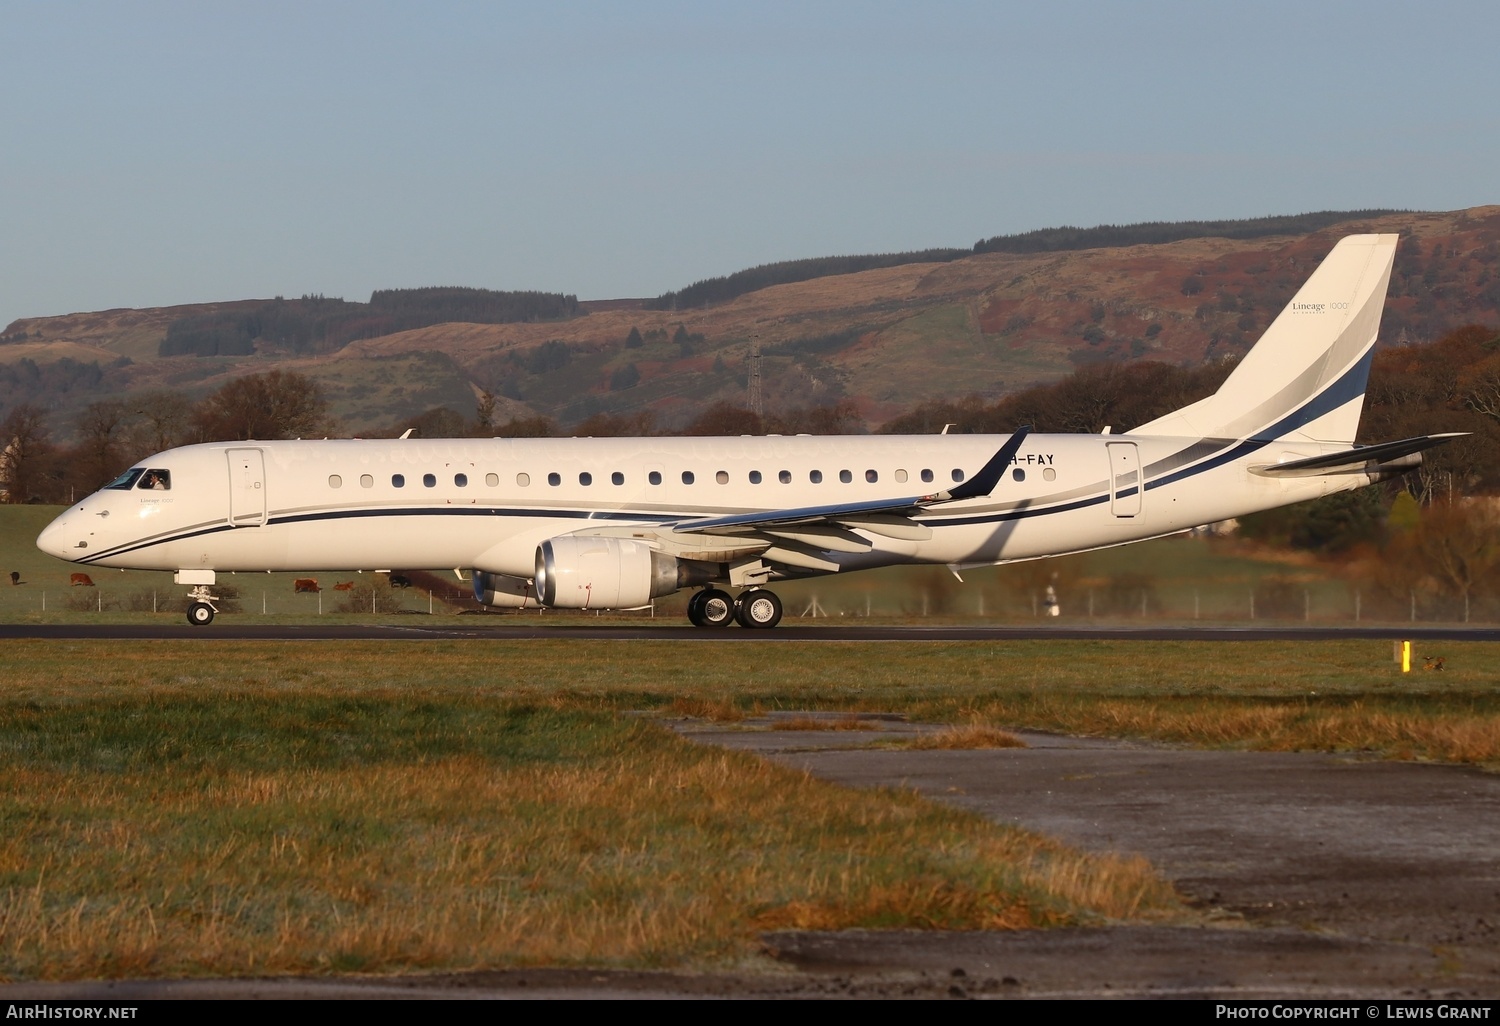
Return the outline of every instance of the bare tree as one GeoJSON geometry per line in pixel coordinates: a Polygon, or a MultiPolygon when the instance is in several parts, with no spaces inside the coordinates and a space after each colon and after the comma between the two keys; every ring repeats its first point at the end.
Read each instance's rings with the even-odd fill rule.
{"type": "Polygon", "coordinates": [[[162,390],[143,393],[132,401],[134,421],[131,432],[130,447],[132,457],[139,458],[171,448],[187,440],[192,419],[192,403],[184,394],[173,391],[162,390]]]}
{"type": "Polygon", "coordinates": [[[1489,579],[1500,562],[1500,533],[1497,529],[1496,515],[1487,504],[1472,502],[1436,502],[1425,510],[1412,539],[1415,551],[1427,573],[1437,580],[1444,589],[1467,604],[1478,587],[1489,579]]]}
{"type": "Polygon", "coordinates": [[[323,435],[328,429],[327,405],[320,387],[312,379],[294,372],[273,370],[263,374],[254,374],[231,381],[203,400],[193,411],[193,422],[202,441],[223,440],[278,439],[323,435]]]}
{"type": "Polygon", "coordinates": [[[76,468],[79,473],[78,483],[87,491],[93,491],[115,478],[129,462],[129,455],[125,450],[126,423],[129,411],[125,403],[115,400],[101,400],[88,405],[74,420],[79,442],[74,452],[76,468]]]}

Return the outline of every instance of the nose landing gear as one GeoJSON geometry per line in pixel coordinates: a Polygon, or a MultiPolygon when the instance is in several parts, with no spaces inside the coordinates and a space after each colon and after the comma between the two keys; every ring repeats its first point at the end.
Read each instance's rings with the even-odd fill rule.
{"type": "Polygon", "coordinates": [[[737,598],[733,598],[725,591],[715,588],[708,588],[693,595],[688,602],[687,615],[693,626],[715,628],[728,626],[732,620],[747,628],[767,629],[775,626],[782,617],[783,605],[778,596],[768,590],[756,588],[743,593],[737,598]]]}
{"type": "Polygon", "coordinates": [[[217,612],[213,602],[216,598],[209,593],[207,586],[199,585],[191,589],[188,597],[193,600],[187,608],[187,621],[194,626],[206,626],[212,622],[217,612]]]}

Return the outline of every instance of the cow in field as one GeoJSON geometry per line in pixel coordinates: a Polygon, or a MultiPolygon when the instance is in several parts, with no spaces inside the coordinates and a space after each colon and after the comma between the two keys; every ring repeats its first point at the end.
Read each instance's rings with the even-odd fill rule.
{"type": "Polygon", "coordinates": [[[354,582],[350,581],[351,582],[339,582],[334,585],[334,591],[352,591],[354,587],[354,582]]]}
{"type": "Polygon", "coordinates": [[[86,573],[75,573],[70,574],[70,586],[80,586],[95,587],[94,583],[86,573]]]}
{"type": "Polygon", "coordinates": [[[316,579],[302,578],[294,579],[294,593],[318,593],[321,589],[316,579]]]}
{"type": "Polygon", "coordinates": [[[391,574],[389,580],[390,588],[407,588],[411,587],[412,582],[407,576],[396,574],[391,574]]]}

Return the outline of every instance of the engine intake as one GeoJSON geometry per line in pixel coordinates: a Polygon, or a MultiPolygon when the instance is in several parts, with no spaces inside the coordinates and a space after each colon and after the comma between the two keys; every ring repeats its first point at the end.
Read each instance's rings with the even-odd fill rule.
{"type": "Polygon", "coordinates": [[[634,539],[569,535],[548,539],[537,548],[535,564],[535,592],[544,605],[562,608],[595,609],[634,608],[648,604],[652,598],[670,594],[697,581],[703,575],[698,568],[634,539]]]}

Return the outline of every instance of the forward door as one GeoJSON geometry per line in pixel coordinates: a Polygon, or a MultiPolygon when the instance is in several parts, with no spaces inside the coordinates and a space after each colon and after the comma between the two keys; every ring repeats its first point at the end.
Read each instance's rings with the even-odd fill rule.
{"type": "Polygon", "coordinates": [[[227,450],[230,481],[230,511],[229,522],[232,527],[262,527],[266,521],[266,491],[265,486],[263,452],[257,448],[238,448],[227,450]]]}

